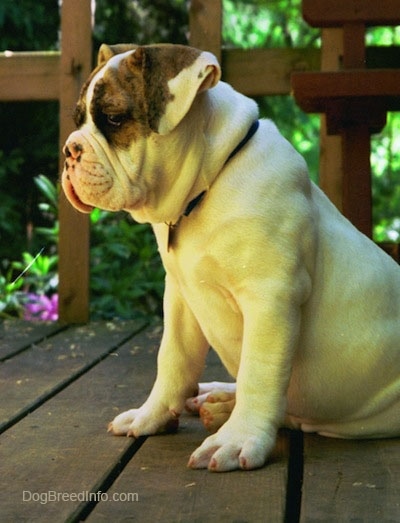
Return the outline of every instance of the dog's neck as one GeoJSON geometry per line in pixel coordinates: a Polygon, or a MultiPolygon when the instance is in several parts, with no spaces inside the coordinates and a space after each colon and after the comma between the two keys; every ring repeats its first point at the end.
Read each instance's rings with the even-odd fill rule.
{"type": "MultiPolygon", "coordinates": [[[[166,222],[167,227],[168,225],[167,242],[167,250],[169,252],[172,247],[175,234],[175,231],[179,224],[182,218],[187,217],[191,214],[194,209],[201,203],[204,197],[207,193],[208,189],[204,189],[203,191],[198,194],[195,198],[190,201],[185,210],[176,223],[166,222]]],[[[225,164],[229,162],[247,143],[253,136],[256,132],[259,126],[259,121],[258,119],[253,122],[244,138],[243,138],[230,154],[226,160],[225,164]]]]}
{"type": "MultiPolygon", "coordinates": [[[[163,146],[168,153],[168,157],[160,156],[154,164],[148,164],[148,168],[158,173],[156,184],[145,207],[132,213],[134,220],[141,222],[176,224],[186,212],[200,203],[201,197],[196,201],[200,194],[209,191],[214,181],[224,169],[226,163],[241,151],[247,141],[246,137],[254,122],[258,120],[258,107],[254,101],[236,92],[227,83],[219,82],[216,87],[198,95],[189,112],[176,129],[168,135],[160,138],[168,141],[168,147],[163,146]]],[[[161,139],[155,136],[154,140],[161,139]]]]}
{"type": "MultiPolygon", "coordinates": [[[[249,129],[247,133],[244,137],[229,155],[225,162],[225,164],[233,158],[247,143],[253,136],[256,132],[259,126],[259,121],[257,118],[252,124],[249,129]]],[[[208,189],[204,189],[203,191],[192,200],[190,201],[183,214],[183,216],[189,216],[192,211],[200,204],[208,189]]]]}
{"type": "Polygon", "coordinates": [[[233,90],[231,86],[223,82],[219,82],[217,86],[204,94],[204,99],[199,98],[200,110],[204,117],[204,123],[205,149],[200,173],[197,177],[189,194],[183,215],[187,215],[188,208],[193,208],[202,200],[196,201],[199,195],[209,190],[215,180],[229,161],[241,151],[257,130],[259,125],[258,114],[258,108],[255,102],[233,90]],[[210,153],[206,148],[213,149],[210,153]]]}

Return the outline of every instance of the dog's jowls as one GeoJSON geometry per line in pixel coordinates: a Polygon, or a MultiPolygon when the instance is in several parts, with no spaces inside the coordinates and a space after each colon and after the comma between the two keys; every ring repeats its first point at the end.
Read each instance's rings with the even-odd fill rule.
{"type": "Polygon", "coordinates": [[[148,399],[142,406],[118,415],[110,425],[111,432],[136,436],[154,434],[175,423],[189,398],[196,393],[209,347],[213,347],[236,382],[236,401],[228,420],[193,453],[189,466],[214,470],[250,469],[263,466],[274,444],[280,425],[342,438],[390,437],[400,435],[400,269],[386,254],[356,230],[308,178],[305,162],[269,120],[262,120],[254,135],[244,139],[258,118],[257,105],[220,80],[220,67],[212,54],[183,46],[102,46],[98,64],[82,91],[75,115],[78,130],[70,135],[65,146],[66,162],[62,182],[67,197],[78,210],[88,212],[95,207],[116,211],[124,209],[137,221],[152,223],[166,273],[164,306],[165,326],[159,353],[157,378],[148,399]]]}

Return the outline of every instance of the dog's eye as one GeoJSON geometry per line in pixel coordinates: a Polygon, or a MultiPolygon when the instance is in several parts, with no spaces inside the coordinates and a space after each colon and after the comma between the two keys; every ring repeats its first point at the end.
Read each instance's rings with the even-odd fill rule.
{"type": "Polygon", "coordinates": [[[107,116],[106,114],[107,122],[108,124],[114,127],[120,127],[126,118],[127,117],[123,114],[108,114],[107,116]]]}

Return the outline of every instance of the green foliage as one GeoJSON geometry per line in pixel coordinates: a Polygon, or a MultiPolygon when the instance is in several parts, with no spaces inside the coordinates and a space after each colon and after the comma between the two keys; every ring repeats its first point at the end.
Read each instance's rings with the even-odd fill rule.
{"type": "Polygon", "coordinates": [[[372,152],[371,159],[374,168],[373,185],[373,215],[375,227],[374,233],[376,241],[393,241],[398,242],[400,237],[400,186],[399,182],[400,170],[400,118],[398,114],[394,113],[388,113],[387,124],[380,135],[374,136],[371,145],[372,152]]]}
{"type": "Polygon", "coordinates": [[[39,205],[44,212],[49,213],[49,218],[53,222],[51,227],[36,228],[35,233],[39,239],[42,235],[46,241],[46,248],[42,247],[39,252],[34,255],[26,251],[21,254],[21,259],[12,261],[3,258],[0,268],[0,317],[16,316],[21,317],[25,315],[28,307],[35,306],[35,301],[43,297],[56,295],[58,283],[57,267],[58,263],[57,247],[58,235],[58,222],[57,218],[58,210],[58,199],[56,186],[43,175],[39,175],[34,181],[46,200],[39,205]]]}
{"type": "Polygon", "coordinates": [[[53,0],[17,0],[2,0],[0,3],[0,50],[26,51],[39,50],[51,50],[56,48],[58,44],[59,12],[57,1],[53,0]]]}
{"type": "Polygon", "coordinates": [[[42,174],[41,174],[34,178],[35,184],[46,201],[41,201],[37,206],[50,225],[45,227],[36,226],[35,233],[40,237],[47,241],[47,245],[51,244],[55,251],[58,241],[59,228],[58,215],[58,190],[56,185],[48,178],[42,174]]]}
{"type": "Polygon", "coordinates": [[[111,44],[125,42],[143,44],[164,42],[187,43],[188,20],[186,0],[113,0],[96,0],[96,9],[94,33],[94,48],[97,49],[101,43],[111,44]]]}
{"type": "Polygon", "coordinates": [[[4,318],[16,316],[21,316],[23,311],[23,305],[20,290],[23,284],[23,279],[18,279],[16,282],[13,276],[13,269],[10,265],[7,267],[0,267],[0,318],[4,318]]]}
{"type": "MultiPolygon", "coordinates": [[[[388,241],[398,242],[400,238],[400,187],[399,183],[400,173],[400,113],[387,113],[387,124],[380,134],[373,136],[371,142],[371,161],[372,167],[374,239],[381,242],[388,241]]],[[[400,46],[400,27],[381,27],[368,30],[367,41],[369,45],[381,45],[400,46]]]]}
{"type": "Polygon", "coordinates": [[[224,15],[223,20],[223,37],[225,45],[243,48],[275,47],[305,47],[313,45],[319,42],[320,36],[319,31],[309,27],[299,15],[301,11],[301,0],[271,0],[267,2],[254,0],[223,0],[224,15]]]}
{"type": "Polygon", "coordinates": [[[43,253],[43,248],[37,255],[33,256],[27,252],[22,253],[22,261],[4,262],[0,270],[0,317],[16,316],[20,317],[24,316],[25,308],[29,298],[56,294],[58,282],[57,270],[58,256],[54,255],[49,256],[43,253]]]}
{"type": "MultiPolygon", "coordinates": [[[[161,265],[154,236],[150,226],[137,224],[125,213],[112,213],[95,209],[91,215],[91,235],[92,239],[91,256],[91,310],[92,318],[106,318],[159,317],[162,313],[162,298],[164,283],[164,271],[161,265]]],[[[53,227],[35,228],[35,234],[44,241],[47,246],[34,255],[24,252],[20,261],[3,261],[3,266],[0,272],[0,317],[15,316],[23,316],[27,307],[32,307],[32,299],[45,296],[53,296],[57,290],[58,281],[57,270],[58,258],[56,251],[58,236],[58,193],[56,184],[41,174],[34,181],[45,200],[40,205],[41,211],[52,218],[53,227]]]]}
{"type": "Polygon", "coordinates": [[[34,178],[42,173],[55,182],[58,169],[58,104],[54,102],[41,103],[37,102],[24,102],[22,103],[0,103],[0,125],[1,131],[0,154],[0,192],[2,196],[2,203],[0,210],[0,259],[9,258],[18,258],[22,252],[28,249],[33,251],[40,248],[35,239],[31,234],[32,228],[51,225],[48,218],[40,212],[38,206],[41,196],[35,186],[34,178]]]}
{"type": "Polygon", "coordinates": [[[12,151],[7,155],[4,151],[0,149],[0,189],[2,201],[0,207],[0,247],[0,258],[10,252],[18,252],[18,240],[24,232],[20,217],[20,213],[19,202],[14,196],[12,191],[5,189],[10,186],[10,181],[18,176],[20,167],[23,162],[22,156],[22,152],[16,149],[12,151]]]}
{"type": "Polygon", "coordinates": [[[92,230],[91,269],[91,310],[93,317],[111,318],[115,316],[124,318],[161,316],[162,310],[162,297],[164,285],[164,271],[160,261],[154,236],[150,227],[146,224],[136,224],[127,213],[111,213],[95,209],[91,214],[92,230]]]}
{"type": "Polygon", "coordinates": [[[50,255],[43,254],[43,248],[38,254],[34,256],[27,252],[24,252],[22,256],[22,261],[16,261],[12,263],[11,267],[19,272],[18,281],[23,279],[24,287],[31,292],[35,292],[37,294],[52,294],[56,292],[58,282],[57,273],[58,255],[50,255]]]}

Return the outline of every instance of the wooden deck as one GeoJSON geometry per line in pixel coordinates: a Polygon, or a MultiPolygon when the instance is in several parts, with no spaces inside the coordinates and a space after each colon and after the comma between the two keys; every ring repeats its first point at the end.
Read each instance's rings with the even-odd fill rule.
{"type": "MultiPolygon", "coordinates": [[[[282,432],[274,455],[266,467],[255,471],[220,474],[186,469],[186,463],[192,451],[207,434],[198,419],[187,415],[182,417],[178,434],[136,440],[112,436],[106,432],[106,425],[120,410],[143,403],[155,376],[155,363],[161,328],[147,328],[135,322],[90,324],[86,326],[62,327],[55,324],[30,324],[18,321],[0,323],[0,471],[0,521],[55,522],[67,521],[209,522],[381,522],[400,522],[400,440],[348,442],[290,432],[282,432]]],[[[225,379],[225,373],[215,355],[211,352],[204,379],[225,379]]]]}

